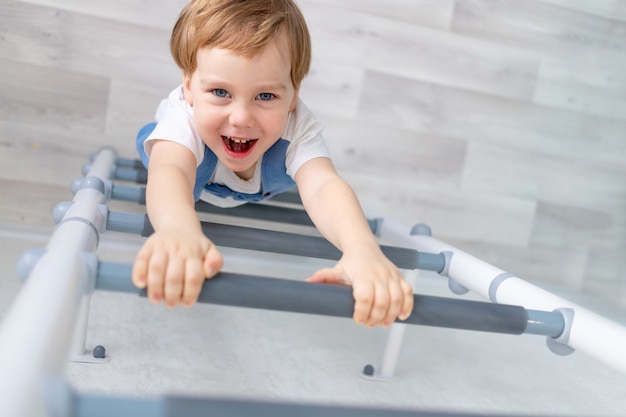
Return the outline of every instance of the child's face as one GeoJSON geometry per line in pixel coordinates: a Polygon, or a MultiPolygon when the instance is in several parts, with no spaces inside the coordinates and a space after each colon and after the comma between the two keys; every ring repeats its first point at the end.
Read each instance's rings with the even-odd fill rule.
{"type": "Polygon", "coordinates": [[[184,74],[183,83],[186,100],[193,108],[195,126],[203,141],[217,156],[226,167],[244,179],[252,177],[257,162],[263,155],[283,134],[287,124],[289,112],[295,108],[297,93],[292,84],[290,76],[290,62],[285,42],[280,38],[269,44],[260,54],[249,59],[235,54],[229,50],[217,48],[202,48],[197,51],[197,69],[189,76],[184,74]]]}

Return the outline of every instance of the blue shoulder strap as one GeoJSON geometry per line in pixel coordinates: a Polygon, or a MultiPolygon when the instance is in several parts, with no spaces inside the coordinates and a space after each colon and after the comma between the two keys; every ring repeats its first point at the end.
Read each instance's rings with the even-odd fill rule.
{"type": "Polygon", "coordinates": [[[261,161],[261,192],[253,194],[248,194],[234,191],[223,185],[208,183],[212,176],[217,165],[217,156],[205,146],[205,152],[203,162],[197,169],[196,182],[194,189],[194,197],[196,201],[200,198],[200,193],[204,190],[212,194],[222,198],[231,197],[235,200],[253,202],[268,199],[275,195],[286,191],[294,187],[295,183],[291,177],[286,173],[286,152],[290,142],[280,138],[275,144],[266,151],[261,161]]]}
{"type": "Polygon", "coordinates": [[[136,138],[136,148],[139,155],[142,163],[147,170],[148,164],[149,158],[144,149],[144,143],[152,131],[153,131],[157,124],[156,122],[151,122],[142,127],[138,132],[136,138]]]}

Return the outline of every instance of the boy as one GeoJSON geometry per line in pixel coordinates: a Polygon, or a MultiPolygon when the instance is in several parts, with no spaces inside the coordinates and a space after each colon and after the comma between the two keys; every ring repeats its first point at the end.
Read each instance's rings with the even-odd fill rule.
{"type": "Polygon", "coordinates": [[[138,135],[138,149],[148,167],[147,208],[155,233],[148,238],[136,258],[133,269],[133,281],[140,289],[147,286],[149,299],[156,304],[164,300],[168,307],[189,306],[196,302],[204,279],[214,276],[223,266],[222,256],[201,229],[193,202],[199,198],[223,207],[264,199],[297,185],[305,209],[322,235],[342,251],[342,256],[334,268],[323,269],[313,274],[307,281],[352,285],[355,302],[354,320],[369,327],[377,325],[390,326],[396,318],[407,319],[413,307],[413,291],[399,271],[382,253],[369,228],[354,192],[336,173],[321,135],[321,125],[298,98],[298,89],[309,68],[311,56],[310,36],[302,14],[293,0],[192,0],[182,11],[172,33],[171,52],[182,73],[183,82],[157,110],[157,124],[148,125],[138,135]]]}

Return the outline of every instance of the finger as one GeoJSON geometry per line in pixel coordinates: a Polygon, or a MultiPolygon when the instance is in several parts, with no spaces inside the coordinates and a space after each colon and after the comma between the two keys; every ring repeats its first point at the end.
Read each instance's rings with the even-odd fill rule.
{"type": "Polygon", "coordinates": [[[383,320],[387,315],[389,307],[389,298],[390,300],[388,285],[378,284],[378,283],[374,285],[375,292],[374,293],[374,297],[368,319],[366,321],[366,326],[371,327],[381,324],[383,320]]]}
{"type": "Polygon", "coordinates": [[[215,245],[211,244],[211,245],[204,258],[202,265],[204,278],[208,279],[214,276],[222,269],[223,265],[223,257],[215,245]]]}
{"type": "Polygon", "coordinates": [[[403,301],[399,318],[401,320],[406,320],[411,314],[414,307],[414,295],[413,290],[410,284],[407,281],[403,280],[400,283],[403,294],[403,301]]]}
{"type": "Polygon", "coordinates": [[[202,262],[196,258],[187,259],[184,286],[182,294],[182,302],[184,306],[189,307],[196,303],[202,288],[205,278],[202,262]]]}
{"type": "Polygon", "coordinates": [[[175,307],[180,302],[183,290],[183,283],[185,278],[184,274],[185,272],[184,261],[179,257],[170,255],[167,264],[165,272],[164,293],[164,297],[166,305],[169,309],[175,307]]]}
{"type": "Polygon", "coordinates": [[[147,283],[147,276],[149,255],[146,250],[141,250],[137,255],[133,264],[132,274],[132,278],[133,284],[137,287],[141,289],[146,287],[147,283]]]}
{"type": "Polygon", "coordinates": [[[366,324],[366,323],[370,316],[370,312],[374,301],[374,284],[368,282],[356,284],[353,288],[353,295],[355,303],[353,318],[358,324],[366,324]]]}
{"type": "Polygon", "coordinates": [[[400,281],[390,283],[388,287],[389,301],[387,312],[385,316],[382,321],[382,327],[388,327],[393,324],[396,319],[399,315],[403,306],[405,296],[404,295],[400,281]]]}
{"type": "Polygon", "coordinates": [[[154,303],[160,303],[163,299],[164,276],[167,263],[167,254],[161,250],[157,250],[152,252],[148,265],[147,288],[148,286],[148,298],[154,303]]]}
{"type": "Polygon", "coordinates": [[[349,283],[345,276],[343,270],[336,268],[325,268],[315,272],[312,276],[306,279],[307,282],[316,283],[332,284],[341,285],[349,285],[349,283]]]}

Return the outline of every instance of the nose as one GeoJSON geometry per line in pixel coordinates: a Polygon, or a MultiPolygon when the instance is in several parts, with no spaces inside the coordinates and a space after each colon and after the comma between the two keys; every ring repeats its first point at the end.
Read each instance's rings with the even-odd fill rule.
{"type": "Polygon", "coordinates": [[[254,118],[253,113],[251,108],[251,104],[243,102],[238,102],[236,103],[232,103],[229,117],[229,121],[232,126],[243,127],[252,127],[254,122],[254,118]]]}

